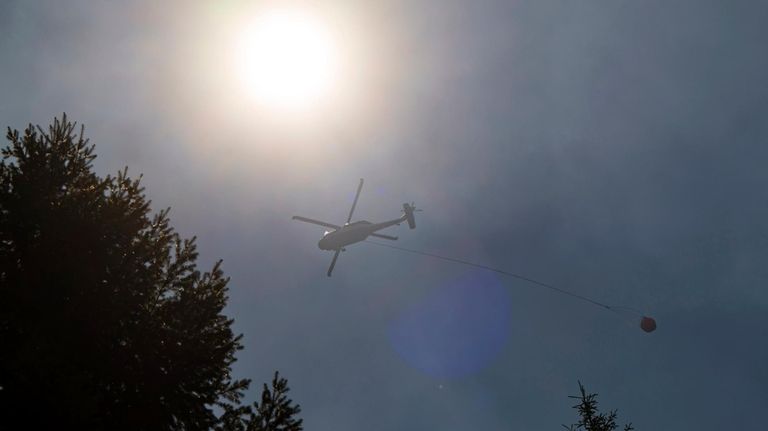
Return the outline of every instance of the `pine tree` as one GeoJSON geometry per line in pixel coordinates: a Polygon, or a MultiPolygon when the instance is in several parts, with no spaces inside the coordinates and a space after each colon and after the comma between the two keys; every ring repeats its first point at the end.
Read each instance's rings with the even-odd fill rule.
{"type": "Polygon", "coordinates": [[[261,403],[254,402],[253,406],[255,413],[251,415],[248,421],[248,431],[302,431],[302,420],[295,418],[301,410],[299,405],[293,405],[292,401],[286,397],[289,390],[286,379],[280,377],[276,371],[271,384],[271,389],[264,383],[261,399],[261,403]]]}
{"type": "MultiPolygon", "coordinates": [[[[30,125],[22,135],[9,128],[0,166],[0,429],[65,429],[158,430],[237,429],[249,419],[252,410],[239,404],[250,381],[233,379],[230,371],[243,336],[232,333],[232,320],[222,313],[227,300],[227,282],[218,261],[209,272],[198,271],[195,239],[182,239],[169,224],[168,208],[152,216],[139,179],[131,179],[125,170],[102,179],[93,172],[94,148],[64,115],[46,130],[30,125]]],[[[288,430],[297,430],[292,416],[298,412],[298,406],[284,419],[288,430]]]]}
{"type": "MultiPolygon", "coordinates": [[[[606,413],[600,413],[598,409],[597,394],[591,393],[587,393],[583,385],[579,381],[580,395],[576,396],[569,396],[569,398],[578,399],[579,403],[572,408],[579,410],[580,422],[567,426],[563,425],[563,427],[570,431],[584,430],[585,431],[613,431],[617,429],[616,419],[617,417],[617,411],[613,410],[606,413]]],[[[624,426],[624,431],[631,431],[634,429],[631,423],[624,426]]]]}
{"type": "Polygon", "coordinates": [[[260,402],[254,402],[252,406],[241,406],[229,407],[223,416],[222,424],[216,431],[302,431],[302,420],[295,417],[301,412],[300,405],[296,405],[286,396],[289,391],[286,380],[280,377],[276,371],[270,388],[264,383],[260,402]]]}

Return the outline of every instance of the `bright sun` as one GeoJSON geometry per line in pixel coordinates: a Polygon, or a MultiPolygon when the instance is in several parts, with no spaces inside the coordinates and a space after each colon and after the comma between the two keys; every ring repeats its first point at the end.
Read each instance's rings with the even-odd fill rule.
{"type": "Polygon", "coordinates": [[[291,10],[265,12],[249,25],[240,38],[236,55],[237,68],[249,92],[262,104],[272,109],[283,111],[301,111],[314,106],[330,93],[336,77],[338,65],[337,53],[329,30],[311,16],[291,10]]]}

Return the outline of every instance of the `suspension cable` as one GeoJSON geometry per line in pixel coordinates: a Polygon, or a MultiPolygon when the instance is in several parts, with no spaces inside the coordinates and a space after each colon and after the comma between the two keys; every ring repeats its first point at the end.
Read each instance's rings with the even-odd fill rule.
{"type": "Polygon", "coordinates": [[[592,299],[588,297],[574,293],[540,281],[507,271],[476,263],[464,260],[435,254],[381,243],[367,240],[365,242],[379,246],[434,258],[479,268],[498,273],[518,279],[542,287],[582,300],[605,309],[613,311],[617,309],[630,309],[627,307],[620,307],[608,305],[592,299]]]}

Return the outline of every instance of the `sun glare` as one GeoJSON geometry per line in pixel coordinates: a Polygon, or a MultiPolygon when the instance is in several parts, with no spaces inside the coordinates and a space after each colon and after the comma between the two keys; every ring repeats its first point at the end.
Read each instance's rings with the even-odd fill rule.
{"type": "Polygon", "coordinates": [[[237,68],[248,90],[257,101],[269,108],[284,111],[295,111],[304,110],[316,105],[328,96],[336,78],[338,63],[336,50],[329,31],[322,23],[310,16],[297,11],[285,10],[265,13],[254,20],[242,34],[236,56],[237,68]]]}

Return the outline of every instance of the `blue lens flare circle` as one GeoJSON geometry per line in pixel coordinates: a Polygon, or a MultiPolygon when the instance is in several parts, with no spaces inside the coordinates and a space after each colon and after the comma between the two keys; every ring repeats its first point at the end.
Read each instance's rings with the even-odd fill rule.
{"type": "Polygon", "coordinates": [[[428,375],[439,378],[454,378],[474,374],[489,366],[503,349],[508,339],[510,326],[510,294],[495,275],[479,271],[473,271],[435,289],[394,319],[388,327],[388,337],[393,348],[406,363],[428,375]]]}

